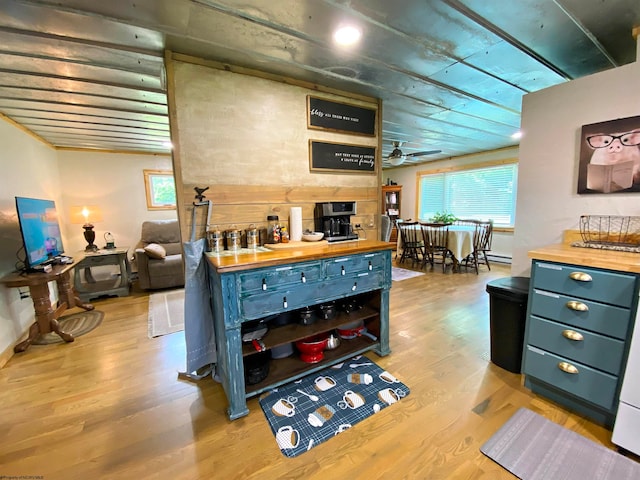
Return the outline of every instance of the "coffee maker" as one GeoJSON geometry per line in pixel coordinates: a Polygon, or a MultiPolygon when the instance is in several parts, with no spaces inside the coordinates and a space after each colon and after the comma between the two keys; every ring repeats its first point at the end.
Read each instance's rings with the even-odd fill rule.
{"type": "Polygon", "coordinates": [[[315,227],[316,231],[324,233],[324,238],[329,242],[352,240],[358,239],[358,235],[354,232],[350,221],[350,217],[356,214],[356,202],[351,201],[345,202],[334,202],[316,203],[315,212],[315,227]]]}

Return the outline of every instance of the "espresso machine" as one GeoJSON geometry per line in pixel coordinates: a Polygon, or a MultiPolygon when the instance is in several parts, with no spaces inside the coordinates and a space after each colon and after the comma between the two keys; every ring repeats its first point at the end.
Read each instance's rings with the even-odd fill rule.
{"type": "Polygon", "coordinates": [[[334,202],[316,203],[315,212],[315,230],[324,233],[324,238],[329,242],[345,241],[358,239],[357,233],[355,233],[351,224],[350,217],[356,214],[356,201],[348,201],[346,202],[334,202]]]}

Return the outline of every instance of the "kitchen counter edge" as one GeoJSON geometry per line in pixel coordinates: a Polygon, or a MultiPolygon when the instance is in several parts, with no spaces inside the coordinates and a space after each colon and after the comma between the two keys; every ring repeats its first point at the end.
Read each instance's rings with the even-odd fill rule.
{"type": "Polygon", "coordinates": [[[218,256],[206,253],[206,258],[218,273],[224,273],[300,262],[342,256],[387,250],[391,250],[393,246],[386,242],[370,240],[345,241],[344,242],[330,243],[328,245],[276,250],[265,252],[246,253],[229,256],[218,256]]]}
{"type": "Polygon", "coordinates": [[[528,256],[533,259],[538,260],[569,264],[640,274],[640,254],[636,253],[590,248],[573,247],[567,244],[554,244],[528,251],[528,256]]]}

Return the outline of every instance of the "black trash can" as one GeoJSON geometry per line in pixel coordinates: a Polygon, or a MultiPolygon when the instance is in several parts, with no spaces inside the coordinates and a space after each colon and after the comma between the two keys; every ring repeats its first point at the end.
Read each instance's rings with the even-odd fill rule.
{"type": "Polygon", "coordinates": [[[514,373],[520,373],[522,360],[526,313],[530,279],[526,277],[508,277],[488,282],[486,289],[490,296],[490,333],[491,361],[500,367],[514,373]]]}

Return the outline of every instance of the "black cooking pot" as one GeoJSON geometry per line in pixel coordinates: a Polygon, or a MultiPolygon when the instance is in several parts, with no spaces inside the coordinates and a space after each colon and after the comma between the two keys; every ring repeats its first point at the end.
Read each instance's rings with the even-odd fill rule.
{"type": "Polygon", "coordinates": [[[299,323],[303,325],[309,325],[314,324],[318,317],[317,313],[312,307],[306,307],[298,310],[299,319],[299,323]]]}
{"type": "Polygon", "coordinates": [[[337,313],[337,310],[335,302],[328,302],[319,306],[320,312],[320,318],[326,320],[334,319],[337,313]]]}
{"type": "Polygon", "coordinates": [[[344,300],[340,305],[340,309],[346,313],[348,313],[359,310],[359,309],[363,308],[362,302],[358,299],[354,297],[350,297],[344,300]]]}
{"type": "Polygon", "coordinates": [[[297,318],[294,311],[286,311],[288,312],[283,312],[279,314],[269,317],[269,324],[272,326],[280,326],[290,324],[296,322],[297,318]]]}
{"type": "Polygon", "coordinates": [[[262,381],[267,377],[269,373],[271,354],[270,350],[249,355],[244,358],[244,365],[245,381],[246,385],[253,385],[262,381]]]}

